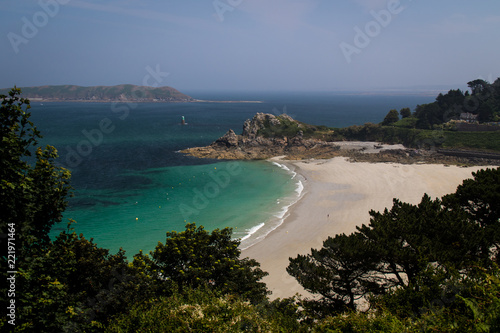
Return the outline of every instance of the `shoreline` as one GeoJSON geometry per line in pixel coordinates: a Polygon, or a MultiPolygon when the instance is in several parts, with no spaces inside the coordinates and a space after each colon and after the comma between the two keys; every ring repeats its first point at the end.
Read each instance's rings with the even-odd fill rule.
{"type": "Polygon", "coordinates": [[[273,217],[249,229],[248,230],[248,234],[241,238],[240,249],[243,251],[252,247],[262,241],[275,230],[281,226],[290,214],[291,207],[297,204],[303,197],[305,193],[305,179],[299,173],[295,172],[291,166],[284,163],[277,158],[272,158],[267,161],[291,175],[291,181],[297,179],[293,192],[289,195],[281,198],[279,204],[283,203],[281,210],[273,214],[273,217]]]}
{"type": "Polygon", "coordinates": [[[290,257],[295,257],[299,254],[309,254],[312,248],[319,249],[328,237],[344,233],[348,234],[356,230],[356,226],[369,223],[369,210],[381,211],[392,206],[393,197],[412,204],[418,204],[425,193],[434,198],[454,192],[464,179],[472,177],[472,172],[492,166],[459,167],[440,164],[413,164],[350,162],[344,157],[336,157],[328,160],[310,160],[294,161],[275,158],[268,160],[284,165],[304,178],[302,196],[288,208],[287,214],[280,225],[267,234],[262,240],[242,250],[242,256],[257,260],[261,265],[261,269],[269,273],[263,280],[272,294],[271,299],[290,297],[298,293],[304,296],[310,296],[286,270],[290,257]]]}

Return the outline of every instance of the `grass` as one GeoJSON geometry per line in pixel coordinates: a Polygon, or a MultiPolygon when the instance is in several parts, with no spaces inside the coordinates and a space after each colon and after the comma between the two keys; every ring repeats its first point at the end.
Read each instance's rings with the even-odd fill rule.
{"type": "Polygon", "coordinates": [[[464,132],[441,130],[443,129],[430,130],[407,128],[402,125],[400,120],[395,126],[382,126],[374,124],[366,124],[362,126],[355,126],[339,129],[336,132],[335,140],[346,140],[375,141],[395,144],[399,143],[408,147],[423,148],[433,147],[438,148],[468,150],[472,150],[488,152],[500,152],[500,131],[478,132],[464,132]]]}
{"type": "Polygon", "coordinates": [[[442,145],[443,148],[457,149],[470,149],[487,151],[496,152],[500,152],[500,131],[490,132],[456,132],[444,132],[444,137],[445,139],[442,145]]]}

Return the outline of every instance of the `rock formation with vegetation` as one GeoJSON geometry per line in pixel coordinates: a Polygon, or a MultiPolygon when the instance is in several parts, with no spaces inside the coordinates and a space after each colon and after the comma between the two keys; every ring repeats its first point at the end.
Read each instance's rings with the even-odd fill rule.
{"type": "Polygon", "coordinates": [[[285,155],[293,159],[298,158],[313,157],[320,154],[324,157],[331,157],[337,154],[339,147],[332,142],[327,141],[328,136],[332,135],[334,131],[324,126],[313,126],[298,121],[285,114],[277,116],[271,114],[257,113],[253,118],[244,122],[242,134],[238,135],[231,129],[223,136],[206,147],[193,148],[187,149],[181,152],[200,158],[233,159],[251,160],[256,159],[266,159],[271,157],[285,155]]]}

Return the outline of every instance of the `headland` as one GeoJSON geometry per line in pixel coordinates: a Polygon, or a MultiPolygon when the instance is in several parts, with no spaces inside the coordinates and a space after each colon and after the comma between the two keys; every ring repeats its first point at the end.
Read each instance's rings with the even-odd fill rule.
{"type": "Polygon", "coordinates": [[[209,146],[183,150],[187,154],[202,158],[233,159],[247,160],[252,159],[269,159],[285,165],[291,170],[300,174],[304,180],[304,196],[291,207],[283,223],[259,242],[243,250],[241,256],[256,259],[269,274],[264,280],[272,294],[271,298],[291,297],[297,293],[309,295],[286,271],[290,257],[310,253],[311,248],[321,248],[323,242],[330,236],[343,233],[348,234],[356,230],[356,226],[369,223],[369,210],[381,211],[391,207],[394,198],[416,205],[426,193],[433,198],[454,192],[464,179],[472,178],[472,173],[489,165],[500,166],[500,160],[481,155],[461,156],[443,154],[436,150],[407,148],[401,144],[391,144],[376,142],[344,141],[333,141],[328,139],[335,136],[335,130],[301,123],[286,115],[258,114],[244,123],[242,135],[237,135],[232,129],[209,146]]]}

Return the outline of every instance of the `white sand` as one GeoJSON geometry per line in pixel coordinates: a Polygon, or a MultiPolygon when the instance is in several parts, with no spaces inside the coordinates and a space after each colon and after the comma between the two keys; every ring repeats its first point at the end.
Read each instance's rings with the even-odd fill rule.
{"type": "Polygon", "coordinates": [[[250,257],[261,263],[261,268],[270,274],[263,280],[272,292],[271,299],[289,297],[297,293],[307,295],[304,289],[286,271],[290,257],[295,257],[299,254],[308,254],[312,248],[321,248],[324,240],[329,236],[344,233],[348,234],[356,230],[356,226],[369,223],[369,210],[381,211],[392,206],[392,201],[394,197],[409,203],[418,204],[425,192],[433,198],[454,192],[464,179],[473,177],[471,173],[485,167],[472,167],[466,168],[451,166],[424,164],[405,165],[390,163],[349,163],[345,158],[339,157],[328,160],[298,161],[286,161],[287,166],[305,177],[305,196],[291,208],[291,212],[282,225],[268,235],[265,239],[251,247],[242,251],[242,257],[250,257]]]}

